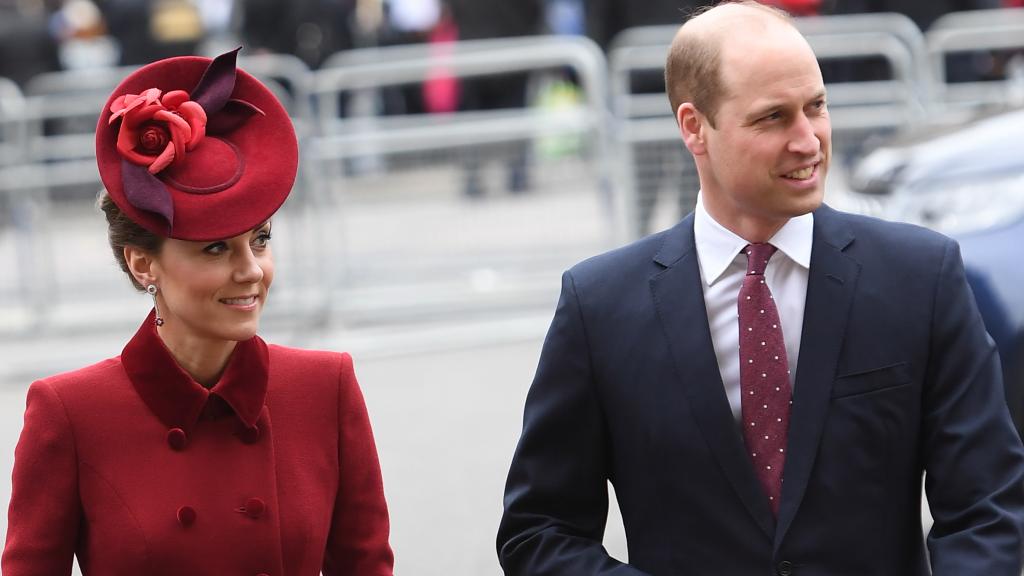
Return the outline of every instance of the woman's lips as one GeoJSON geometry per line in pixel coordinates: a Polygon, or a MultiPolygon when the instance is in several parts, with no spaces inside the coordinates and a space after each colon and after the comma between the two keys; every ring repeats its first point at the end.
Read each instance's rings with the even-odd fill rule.
{"type": "Polygon", "coordinates": [[[258,299],[258,296],[252,295],[250,296],[220,299],[220,302],[229,306],[240,308],[250,308],[254,307],[258,299]]]}

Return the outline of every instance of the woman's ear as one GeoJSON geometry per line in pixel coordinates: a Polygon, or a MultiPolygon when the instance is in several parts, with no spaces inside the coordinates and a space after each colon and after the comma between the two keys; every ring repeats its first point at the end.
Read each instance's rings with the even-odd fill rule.
{"type": "Polygon", "coordinates": [[[137,282],[144,287],[151,284],[158,284],[158,279],[154,269],[154,259],[152,254],[138,247],[128,245],[123,248],[124,257],[130,272],[137,282]]]}
{"type": "Polygon", "coordinates": [[[706,146],[705,141],[706,131],[706,118],[692,103],[684,102],[676,109],[676,118],[682,139],[688,150],[695,156],[706,154],[706,146]]]}

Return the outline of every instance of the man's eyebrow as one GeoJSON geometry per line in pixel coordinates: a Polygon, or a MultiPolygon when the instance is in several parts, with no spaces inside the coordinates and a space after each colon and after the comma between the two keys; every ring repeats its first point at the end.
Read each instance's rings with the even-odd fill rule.
{"type": "Polygon", "coordinates": [[[820,90],[811,98],[810,97],[810,101],[816,101],[821,100],[826,98],[826,91],[824,88],[820,90]]]}
{"type": "MultiPolygon", "coordinates": [[[[784,107],[784,102],[780,101],[770,101],[756,108],[745,117],[749,121],[756,120],[780,108],[784,107]]],[[[812,97],[808,99],[808,102],[813,102],[825,99],[826,95],[826,91],[823,89],[815,93],[812,97]]]]}
{"type": "Polygon", "coordinates": [[[774,101],[761,105],[746,115],[746,120],[751,121],[756,120],[783,106],[783,103],[779,101],[774,101]]]}

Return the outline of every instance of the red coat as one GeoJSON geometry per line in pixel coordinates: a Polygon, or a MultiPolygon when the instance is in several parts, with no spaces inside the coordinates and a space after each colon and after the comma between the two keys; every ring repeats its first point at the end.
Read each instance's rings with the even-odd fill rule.
{"type": "Polygon", "coordinates": [[[37,381],[29,388],[24,428],[16,450],[6,547],[1,561],[4,576],[69,575],[74,553],[85,575],[264,575],[277,576],[392,575],[393,557],[388,541],[389,523],[373,436],[349,355],[268,346],[258,337],[238,344],[220,382],[209,391],[193,381],[175,362],[155,332],[151,316],[119,356],[76,371],[37,381]]]}

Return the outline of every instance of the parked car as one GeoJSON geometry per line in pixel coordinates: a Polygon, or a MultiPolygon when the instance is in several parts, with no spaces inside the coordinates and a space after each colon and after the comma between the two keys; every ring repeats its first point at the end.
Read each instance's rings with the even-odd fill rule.
{"type": "Polygon", "coordinates": [[[848,180],[849,193],[854,197],[853,206],[873,206],[875,213],[887,219],[915,223],[935,229],[960,241],[968,278],[987,329],[998,346],[1004,371],[1007,401],[1018,430],[1024,437],[1024,260],[1020,256],[1024,243],[1024,114],[1023,108],[989,115],[962,124],[929,129],[877,147],[855,165],[848,180]]]}

